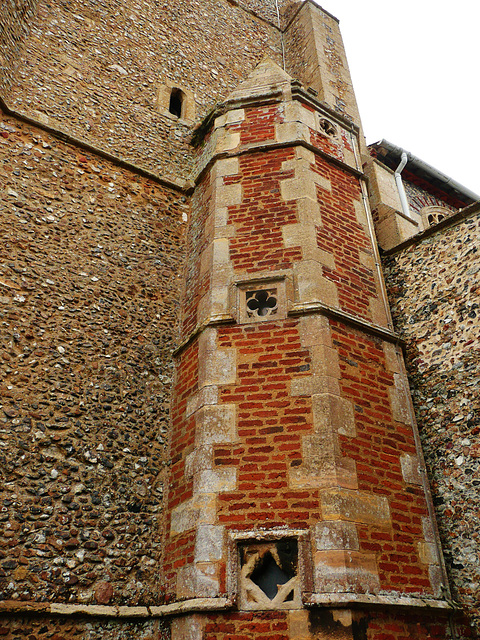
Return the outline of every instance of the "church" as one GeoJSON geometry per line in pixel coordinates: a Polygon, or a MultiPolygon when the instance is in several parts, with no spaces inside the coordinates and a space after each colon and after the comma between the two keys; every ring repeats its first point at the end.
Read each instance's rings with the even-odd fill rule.
{"type": "Polygon", "coordinates": [[[459,640],[480,638],[480,593],[478,495],[480,457],[479,258],[480,196],[387,139],[366,146],[337,18],[311,0],[130,0],[121,6],[110,0],[5,0],[0,8],[0,328],[0,454],[2,479],[0,549],[0,636],[6,640],[328,640],[459,640]]]}

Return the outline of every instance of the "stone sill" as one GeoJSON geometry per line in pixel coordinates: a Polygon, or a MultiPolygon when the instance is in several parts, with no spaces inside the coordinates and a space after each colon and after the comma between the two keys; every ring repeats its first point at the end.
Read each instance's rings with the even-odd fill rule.
{"type": "Polygon", "coordinates": [[[368,606],[399,607],[412,609],[428,609],[443,610],[447,612],[456,610],[454,604],[446,600],[417,596],[408,596],[397,594],[388,595],[360,594],[348,593],[319,594],[311,594],[309,598],[304,601],[305,606],[311,607],[314,606],[333,607],[368,606]]]}

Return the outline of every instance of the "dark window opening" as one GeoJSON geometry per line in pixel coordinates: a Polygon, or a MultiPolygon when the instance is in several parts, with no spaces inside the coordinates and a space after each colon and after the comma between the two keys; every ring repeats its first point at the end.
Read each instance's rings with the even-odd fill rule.
{"type": "Polygon", "coordinates": [[[260,566],[256,568],[250,577],[253,582],[258,585],[271,601],[276,596],[279,586],[285,584],[291,577],[279,567],[273,558],[270,554],[266,554],[260,566]]]}
{"type": "Polygon", "coordinates": [[[171,96],[170,94],[169,112],[173,115],[177,117],[182,117],[182,110],[184,98],[183,92],[179,89],[172,89],[171,96]]]}
{"type": "MultiPolygon", "coordinates": [[[[280,586],[285,584],[295,576],[297,572],[297,562],[298,550],[297,541],[288,539],[279,541],[272,545],[265,545],[262,553],[257,555],[257,560],[255,568],[249,577],[266,595],[272,601],[277,594],[280,586]]],[[[286,596],[283,601],[293,601],[294,597],[293,588],[286,596]]]]}
{"type": "Polygon", "coordinates": [[[247,305],[247,312],[249,316],[256,316],[261,317],[275,314],[277,310],[277,306],[276,289],[269,290],[249,291],[246,293],[247,305]]]}

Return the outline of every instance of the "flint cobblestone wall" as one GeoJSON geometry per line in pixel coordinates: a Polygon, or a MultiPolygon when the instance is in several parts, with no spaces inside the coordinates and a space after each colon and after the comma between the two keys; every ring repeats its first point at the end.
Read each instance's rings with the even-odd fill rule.
{"type": "Polygon", "coordinates": [[[460,221],[420,240],[385,259],[385,274],[396,328],[407,341],[407,362],[417,419],[422,439],[445,556],[454,596],[469,612],[472,630],[463,629],[464,637],[479,637],[480,619],[480,573],[479,566],[480,532],[478,516],[478,493],[480,481],[480,403],[478,391],[480,380],[479,300],[480,286],[479,282],[480,266],[478,243],[480,227],[479,208],[473,204],[471,214],[460,221]]]}
{"type": "Polygon", "coordinates": [[[6,616],[0,616],[0,637],[5,640],[52,640],[129,640],[133,638],[140,640],[167,640],[168,636],[166,623],[162,621],[150,621],[146,622],[102,619],[93,621],[79,618],[74,619],[62,617],[44,619],[37,615],[30,616],[26,615],[17,617],[13,620],[6,616]]]}
{"type": "Polygon", "coordinates": [[[0,551],[0,591],[2,599],[95,603],[153,603],[158,599],[159,528],[172,370],[171,365],[182,257],[182,236],[187,205],[184,197],[98,157],[78,150],[36,129],[3,116],[0,125],[1,240],[0,285],[1,374],[0,445],[2,488],[0,551]]]}
{"type": "Polygon", "coordinates": [[[9,100],[12,107],[82,139],[165,176],[186,178],[192,169],[192,157],[187,145],[192,123],[163,115],[158,104],[158,91],[166,81],[191,90],[195,95],[196,120],[200,121],[215,104],[226,96],[265,55],[281,62],[280,36],[278,30],[239,7],[222,0],[159,3],[149,0],[119,7],[117,2],[40,2],[38,17],[32,29],[9,100]]]}
{"type": "Polygon", "coordinates": [[[26,40],[30,32],[30,25],[36,14],[38,0],[3,0],[0,6],[0,95],[5,95],[12,83],[18,62],[26,40]]]}

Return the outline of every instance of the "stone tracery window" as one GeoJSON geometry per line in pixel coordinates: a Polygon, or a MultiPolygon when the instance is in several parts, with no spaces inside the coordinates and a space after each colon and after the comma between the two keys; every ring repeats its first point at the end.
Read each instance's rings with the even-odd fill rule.
{"type": "Polygon", "coordinates": [[[249,609],[266,609],[298,607],[301,601],[300,588],[300,579],[298,573],[298,544],[296,539],[287,538],[282,540],[242,545],[239,549],[241,570],[240,579],[240,598],[243,607],[249,609]]]}
{"type": "Polygon", "coordinates": [[[432,226],[437,224],[447,217],[453,213],[451,210],[441,206],[436,205],[434,206],[428,206],[423,208],[420,213],[421,213],[423,222],[423,228],[425,229],[432,226]]]}

